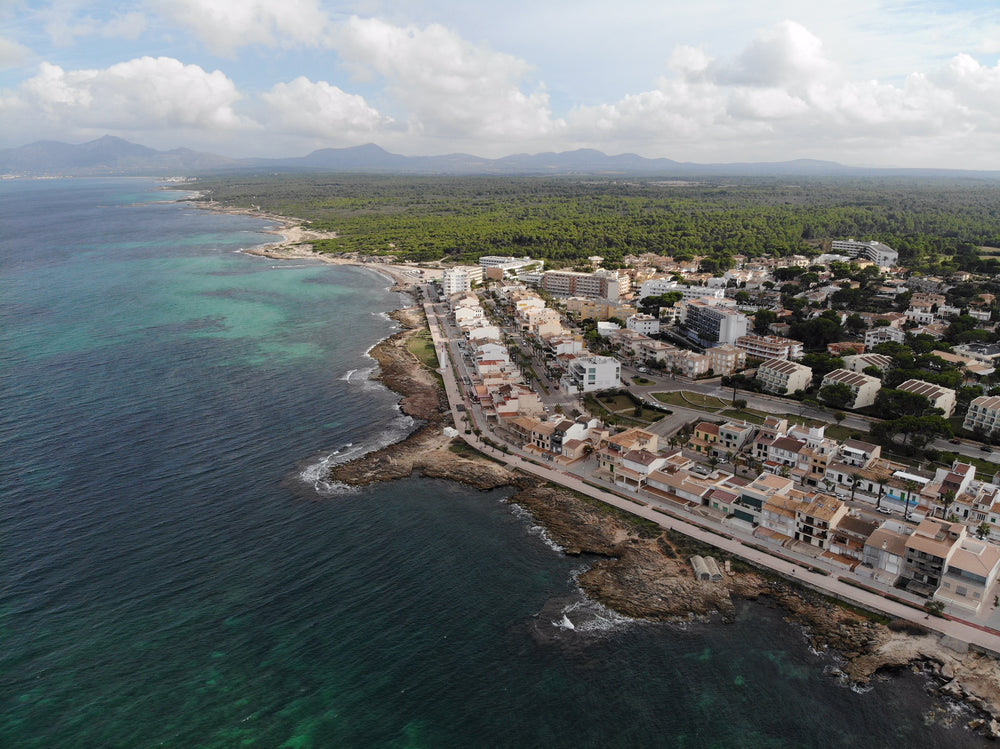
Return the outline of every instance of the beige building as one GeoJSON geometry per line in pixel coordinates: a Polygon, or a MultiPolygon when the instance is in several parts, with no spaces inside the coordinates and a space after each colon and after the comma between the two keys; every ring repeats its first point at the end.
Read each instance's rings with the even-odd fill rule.
{"type": "Polygon", "coordinates": [[[879,378],[850,371],[846,369],[838,369],[828,373],[823,379],[819,390],[829,385],[844,384],[851,390],[852,398],[846,407],[854,409],[862,408],[873,404],[882,384],[879,378]]]}
{"type": "Polygon", "coordinates": [[[930,403],[931,407],[941,409],[945,418],[949,417],[953,414],[956,404],[956,391],[917,379],[909,379],[899,385],[897,389],[925,396],[930,403]]]}
{"type": "Polygon", "coordinates": [[[756,378],[760,383],[764,391],[783,395],[788,395],[798,390],[806,390],[812,382],[812,371],[809,367],[784,359],[772,359],[761,364],[758,368],[756,378]]]}

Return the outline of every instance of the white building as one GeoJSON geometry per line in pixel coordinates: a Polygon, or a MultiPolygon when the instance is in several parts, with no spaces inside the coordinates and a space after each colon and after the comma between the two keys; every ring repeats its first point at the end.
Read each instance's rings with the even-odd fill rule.
{"type": "Polygon", "coordinates": [[[791,394],[799,390],[806,390],[812,382],[812,371],[810,367],[784,359],[774,359],[763,362],[758,368],[756,378],[761,384],[763,390],[767,392],[785,395],[791,394]]]}
{"type": "Polygon", "coordinates": [[[866,332],[864,341],[866,349],[870,349],[881,343],[890,342],[897,342],[901,343],[905,341],[906,334],[903,330],[889,326],[884,326],[875,328],[866,332]]]}
{"type": "Polygon", "coordinates": [[[642,299],[649,296],[659,296],[671,292],[682,292],[684,301],[702,298],[724,299],[725,295],[725,288],[711,288],[707,286],[692,286],[679,283],[672,278],[660,277],[647,280],[641,284],[638,298],[642,299]]]}
{"type": "Polygon", "coordinates": [[[646,335],[653,335],[659,332],[659,319],[651,315],[641,314],[636,314],[626,318],[626,328],[640,333],[646,335]]]}
{"type": "Polygon", "coordinates": [[[748,334],[749,319],[743,314],[734,309],[714,305],[708,301],[695,299],[685,303],[684,324],[688,331],[688,335],[701,341],[725,344],[735,344],[736,340],[748,334]]]}
{"type": "Polygon", "coordinates": [[[1000,431],[1000,396],[979,396],[972,401],[963,422],[963,429],[970,431],[980,431],[990,434],[1000,431]]]}
{"type": "Polygon", "coordinates": [[[945,418],[949,418],[953,414],[956,404],[956,391],[917,379],[909,379],[899,385],[897,389],[925,396],[932,407],[941,409],[945,418]]]}
{"type": "Polygon", "coordinates": [[[443,295],[448,296],[457,293],[470,290],[473,284],[483,283],[483,268],[478,266],[459,266],[452,268],[448,268],[443,271],[441,282],[443,295]]]}
{"type": "Polygon", "coordinates": [[[872,405],[881,387],[881,379],[845,369],[836,369],[826,375],[821,382],[820,390],[829,385],[842,384],[847,386],[851,391],[852,397],[846,407],[854,409],[872,405]]]}
{"type": "Polygon", "coordinates": [[[620,387],[621,383],[621,366],[618,360],[611,357],[599,356],[575,357],[568,365],[560,384],[563,391],[570,394],[620,387]]]}
{"type": "Polygon", "coordinates": [[[802,358],[804,344],[796,340],[778,336],[768,335],[764,336],[753,334],[749,334],[739,337],[735,342],[735,346],[745,352],[748,357],[762,360],[781,359],[787,359],[796,360],[802,358]]]}
{"type": "Polygon", "coordinates": [[[846,240],[833,240],[831,248],[834,253],[843,253],[853,258],[862,257],[870,260],[880,267],[892,267],[898,265],[898,252],[886,245],[877,241],[861,242],[851,239],[846,240]]]}

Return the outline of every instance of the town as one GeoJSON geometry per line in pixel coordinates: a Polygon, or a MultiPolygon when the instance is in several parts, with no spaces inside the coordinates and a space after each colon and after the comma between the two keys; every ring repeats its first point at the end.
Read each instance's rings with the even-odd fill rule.
{"type": "Polygon", "coordinates": [[[997,301],[989,294],[969,293],[970,274],[908,277],[893,249],[877,242],[833,240],[817,255],[764,260],[736,257],[736,267],[722,273],[700,273],[698,259],[677,262],[662,256],[627,257],[623,268],[604,269],[601,257],[591,257],[585,270],[545,270],[543,260],[483,255],[478,264],[412,271],[425,280],[426,308],[435,313],[445,335],[436,352],[442,367],[451,359],[464,401],[458,426],[499,450],[517,453],[628,497],[636,504],[683,516],[867,589],[992,630],[1000,629],[1000,476],[989,441],[1000,429],[1000,396],[991,393],[1000,346],[990,344],[997,301]]]}

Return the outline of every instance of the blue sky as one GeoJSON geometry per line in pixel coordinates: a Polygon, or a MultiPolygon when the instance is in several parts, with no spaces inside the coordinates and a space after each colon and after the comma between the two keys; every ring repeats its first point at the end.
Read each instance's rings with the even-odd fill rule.
{"type": "Polygon", "coordinates": [[[503,3],[462,0],[355,0],[146,0],[106,2],[0,0],[0,148],[47,138],[79,143],[108,133],[156,148],[190,147],[231,156],[297,156],[318,148],[374,143],[403,154],[471,153],[484,156],[581,148],[705,163],[816,158],[856,165],[1000,169],[1000,5],[995,2],[842,0],[834,2],[699,0],[509,0],[503,3]]]}

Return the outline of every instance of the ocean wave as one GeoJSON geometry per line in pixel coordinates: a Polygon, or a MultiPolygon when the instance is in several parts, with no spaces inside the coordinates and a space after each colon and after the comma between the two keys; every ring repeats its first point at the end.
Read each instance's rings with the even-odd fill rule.
{"type": "Polygon", "coordinates": [[[506,498],[498,500],[503,503],[509,504],[514,515],[518,518],[527,521],[528,525],[528,533],[541,539],[545,545],[557,553],[564,553],[564,549],[550,537],[546,529],[534,521],[534,518],[530,511],[515,503],[506,498]]]}
{"type": "Polygon", "coordinates": [[[566,606],[562,613],[570,619],[574,626],[575,631],[592,634],[601,634],[620,631],[641,624],[642,620],[629,617],[614,611],[601,603],[592,599],[583,591],[578,582],[579,575],[586,571],[587,567],[581,567],[571,572],[571,578],[576,586],[579,599],[566,606]]]}
{"type": "Polygon", "coordinates": [[[371,439],[357,444],[350,442],[331,452],[323,451],[305,461],[297,476],[300,482],[312,487],[320,496],[331,496],[355,492],[354,488],[342,483],[329,481],[327,477],[331,468],[358,458],[366,454],[399,442],[411,433],[416,425],[416,421],[411,417],[400,412],[387,425],[384,429],[371,439]]]}

